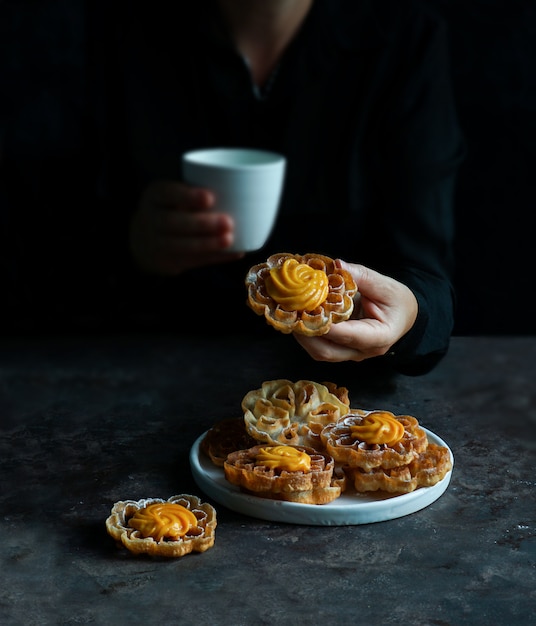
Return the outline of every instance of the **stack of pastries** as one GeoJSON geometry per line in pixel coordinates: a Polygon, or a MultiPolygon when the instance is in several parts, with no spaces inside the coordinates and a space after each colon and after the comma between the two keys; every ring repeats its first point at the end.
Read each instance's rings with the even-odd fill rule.
{"type": "Polygon", "coordinates": [[[266,498],[309,504],[323,504],[333,501],[344,492],[360,493],[378,491],[400,494],[436,484],[445,477],[452,467],[450,452],[447,447],[428,442],[427,436],[415,416],[397,415],[387,411],[351,409],[347,389],[330,382],[319,383],[307,380],[293,382],[286,379],[265,381],[260,388],[247,392],[242,401],[243,417],[217,423],[205,434],[200,447],[216,466],[222,467],[227,480],[245,492],[266,498]]]}
{"type": "Polygon", "coordinates": [[[408,415],[396,416],[388,411],[371,411],[353,410],[341,419],[323,429],[321,433],[322,444],[338,463],[343,466],[346,474],[352,482],[357,492],[375,491],[380,490],[392,493],[408,493],[422,486],[432,486],[441,480],[452,467],[450,453],[447,447],[428,442],[427,434],[420,426],[416,418],[408,415]]]}

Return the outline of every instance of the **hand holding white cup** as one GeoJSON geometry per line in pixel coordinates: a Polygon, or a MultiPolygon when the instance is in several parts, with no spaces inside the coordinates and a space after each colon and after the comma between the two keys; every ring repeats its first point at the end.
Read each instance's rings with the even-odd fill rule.
{"type": "Polygon", "coordinates": [[[182,173],[184,182],[194,186],[207,188],[215,194],[215,210],[232,216],[235,224],[234,242],[229,251],[251,251],[260,249],[270,236],[277,217],[282,193],[286,166],[286,157],[276,153],[262,150],[241,148],[212,148],[189,151],[182,156],[182,173]]]}

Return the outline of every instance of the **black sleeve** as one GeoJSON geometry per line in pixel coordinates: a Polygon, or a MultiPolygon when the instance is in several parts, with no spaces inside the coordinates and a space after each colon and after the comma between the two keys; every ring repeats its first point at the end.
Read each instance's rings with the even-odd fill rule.
{"type": "Polygon", "coordinates": [[[376,185],[381,205],[378,212],[379,232],[387,233],[381,245],[376,247],[375,256],[378,266],[382,271],[409,286],[417,298],[419,309],[416,325],[391,350],[388,357],[395,368],[406,374],[422,374],[432,369],[447,351],[454,321],[455,300],[451,280],[453,270],[454,200],[456,174],[464,152],[464,144],[458,125],[450,79],[447,31],[444,23],[425,13],[420,13],[412,19],[417,36],[400,41],[401,47],[406,49],[405,59],[391,79],[393,97],[387,101],[384,117],[383,137],[377,148],[378,168],[376,185]]]}

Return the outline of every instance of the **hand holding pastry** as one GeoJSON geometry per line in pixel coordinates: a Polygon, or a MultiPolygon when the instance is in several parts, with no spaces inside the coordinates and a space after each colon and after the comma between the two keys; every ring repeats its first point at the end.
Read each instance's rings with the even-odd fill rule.
{"type": "Polygon", "coordinates": [[[321,337],[311,337],[295,334],[296,339],[315,360],[332,362],[347,361],[359,361],[386,354],[394,344],[410,330],[416,321],[418,309],[416,297],[406,285],[366,267],[337,260],[337,267],[349,273],[358,286],[359,292],[351,319],[340,324],[332,325],[327,333],[321,337]]]}
{"type": "Polygon", "coordinates": [[[354,307],[354,298],[357,288],[353,278],[349,272],[335,264],[334,260],[326,256],[312,253],[302,255],[286,253],[279,253],[269,257],[266,262],[253,266],[247,274],[245,281],[248,292],[247,304],[256,313],[265,317],[266,322],[284,334],[294,333],[311,337],[327,334],[332,324],[349,319],[354,307]]]}

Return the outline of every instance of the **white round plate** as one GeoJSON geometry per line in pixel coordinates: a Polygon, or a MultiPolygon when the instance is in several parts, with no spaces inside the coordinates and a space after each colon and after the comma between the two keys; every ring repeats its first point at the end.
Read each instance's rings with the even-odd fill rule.
{"type": "MultiPolygon", "coordinates": [[[[202,491],[215,501],[234,511],[253,517],[271,521],[307,525],[318,525],[335,526],[364,524],[389,520],[408,515],[429,506],[443,494],[449,485],[452,470],[436,485],[429,487],[421,487],[410,493],[398,495],[375,492],[360,494],[350,489],[330,503],[321,505],[304,504],[266,499],[241,492],[239,488],[226,480],[223,469],[215,465],[199,448],[205,432],[195,442],[190,451],[190,463],[194,480],[202,491]]],[[[429,442],[448,447],[446,443],[431,431],[424,429],[427,434],[429,442]]],[[[449,447],[451,458],[454,465],[452,452],[449,447]]]]}

